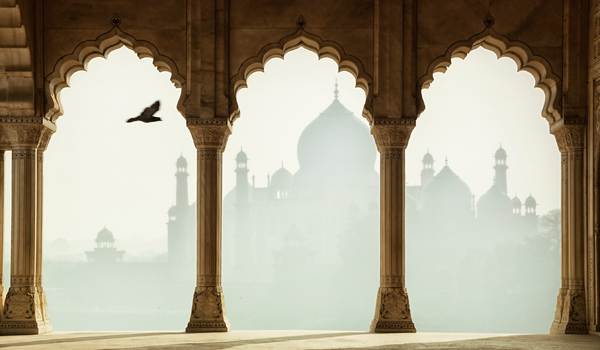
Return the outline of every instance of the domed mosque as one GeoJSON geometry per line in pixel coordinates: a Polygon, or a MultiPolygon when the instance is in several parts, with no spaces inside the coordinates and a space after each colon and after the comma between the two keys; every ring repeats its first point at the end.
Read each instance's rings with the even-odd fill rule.
{"type": "Polygon", "coordinates": [[[495,161],[494,167],[495,175],[492,184],[488,191],[481,196],[475,204],[475,197],[466,183],[459,178],[451,169],[446,158],[445,165],[436,175],[433,166],[434,160],[432,155],[428,151],[423,158],[423,168],[421,172],[421,185],[415,186],[406,186],[406,213],[414,213],[413,217],[407,217],[407,223],[416,224],[435,221],[442,227],[445,220],[458,220],[463,223],[461,230],[476,230],[490,234],[513,232],[517,238],[531,232],[537,228],[536,201],[530,194],[524,204],[525,212],[522,211],[523,205],[520,199],[516,195],[511,199],[507,194],[507,152],[501,145],[494,155],[495,161]]]}
{"type": "MultiPolygon", "coordinates": [[[[305,238],[301,243],[313,247],[330,245],[337,246],[343,230],[343,226],[350,214],[349,202],[357,203],[359,215],[370,215],[378,204],[379,175],[375,169],[377,150],[368,126],[339,100],[338,87],[336,81],[332,102],[307,125],[299,137],[297,145],[298,170],[294,173],[285,168],[284,163],[268,176],[265,187],[255,186],[255,177],[248,178],[248,155],[241,149],[236,158],[236,185],[223,199],[223,224],[224,240],[231,239],[231,243],[222,245],[225,250],[233,248],[230,252],[237,264],[259,263],[260,259],[272,261],[274,253],[286,247],[285,233],[295,226],[304,232],[305,238]],[[248,254],[249,247],[253,247],[253,253],[248,254]]],[[[315,252],[315,260],[333,263],[340,258],[324,247],[321,252],[315,252]]]]}

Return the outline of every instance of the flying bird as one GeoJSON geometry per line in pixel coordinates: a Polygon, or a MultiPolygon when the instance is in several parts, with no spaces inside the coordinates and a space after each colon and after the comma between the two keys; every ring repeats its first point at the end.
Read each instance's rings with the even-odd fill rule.
{"type": "Polygon", "coordinates": [[[161,121],[161,117],[155,117],[154,114],[159,110],[160,106],[160,101],[157,101],[149,107],[145,108],[142,113],[138,116],[133,118],[128,119],[127,122],[128,123],[136,121],[140,121],[146,123],[152,122],[161,121]]]}

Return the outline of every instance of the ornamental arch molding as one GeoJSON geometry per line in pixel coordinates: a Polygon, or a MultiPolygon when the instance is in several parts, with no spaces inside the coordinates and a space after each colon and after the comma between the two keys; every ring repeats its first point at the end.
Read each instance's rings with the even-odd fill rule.
{"type": "Polygon", "coordinates": [[[265,63],[274,58],[279,58],[283,59],[285,54],[301,47],[317,54],[318,59],[329,58],[333,60],[338,66],[338,72],[345,71],[353,75],[356,80],[356,87],[364,90],[366,97],[365,105],[363,109],[362,115],[370,121],[372,120],[372,111],[367,107],[371,105],[372,95],[372,89],[370,88],[373,80],[366,72],[362,63],[357,57],[347,54],[341,45],[333,41],[326,41],[316,35],[311,34],[300,28],[295,33],[283,38],[278,42],[269,44],[263,47],[257,55],[244,61],[238,69],[238,73],[230,79],[230,100],[231,102],[229,110],[230,120],[233,123],[240,115],[239,106],[237,100],[237,93],[244,88],[248,88],[247,81],[251,74],[257,72],[264,72],[265,63]]]}
{"type": "MultiPolygon", "coordinates": [[[[84,41],[77,46],[73,52],[62,57],[57,61],[52,72],[46,76],[44,81],[45,89],[45,117],[54,122],[64,113],[63,107],[60,98],[60,93],[62,89],[69,86],[70,77],[76,72],[87,69],[87,66],[92,59],[99,57],[107,58],[109,53],[124,46],[135,52],[139,58],[152,58],[154,66],[161,72],[171,72],[171,81],[177,88],[181,88],[183,94],[185,82],[185,78],[180,74],[174,61],[168,57],[160,54],[158,49],[151,42],[139,40],[115,27],[110,31],[101,35],[95,40],[84,41]]],[[[185,116],[184,99],[181,95],[176,108],[185,116]]]]}
{"type": "MultiPolygon", "coordinates": [[[[471,50],[482,47],[495,53],[498,58],[507,57],[512,59],[517,65],[517,71],[523,70],[529,72],[534,78],[536,88],[540,88],[544,93],[545,97],[541,114],[551,125],[562,119],[561,108],[558,93],[562,91],[561,80],[553,71],[548,61],[543,57],[534,55],[530,47],[521,41],[512,41],[489,28],[465,41],[459,41],[450,46],[444,55],[437,58],[431,62],[425,75],[418,79],[418,86],[427,89],[433,81],[433,74],[439,72],[444,73],[450,65],[452,57],[464,59],[471,50]]],[[[425,105],[422,96],[421,89],[418,89],[418,116],[424,111],[425,105]]]]}

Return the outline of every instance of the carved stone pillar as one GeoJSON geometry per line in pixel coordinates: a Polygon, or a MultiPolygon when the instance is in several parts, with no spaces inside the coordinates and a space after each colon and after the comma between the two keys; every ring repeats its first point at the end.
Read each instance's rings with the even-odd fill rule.
{"type": "Polygon", "coordinates": [[[4,218],[5,220],[4,211],[5,189],[4,185],[5,179],[5,151],[0,149],[0,310],[3,310],[6,293],[4,285],[4,244],[4,218]]]}
{"type": "Polygon", "coordinates": [[[588,333],[586,322],[586,299],[584,286],[585,266],[584,200],[584,161],[585,131],[585,119],[575,118],[552,126],[551,132],[555,135],[561,155],[561,218],[562,222],[561,245],[561,276],[562,284],[557,299],[557,307],[554,321],[549,332],[557,334],[588,333]]]}
{"type": "Polygon", "coordinates": [[[219,118],[207,119],[189,119],[187,122],[197,150],[197,283],[193,299],[191,317],[185,332],[226,332],[230,330],[230,325],[226,315],[224,297],[221,283],[222,245],[222,156],[228,137],[231,133],[231,127],[227,120],[219,118]]]}
{"type": "Polygon", "coordinates": [[[38,244],[36,244],[36,286],[40,301],[40,309],[46,332],[52,331],[52,324],[49,315],[46,295],[44,290],[42,281],[43,255],[43,175],[43,169],[44,153],[46,146],[39,146],[37,152],[37,205],[36,228],[36,240],[38,244]]]}
{"type": "Polygon", "coordinates": [[[416,332],[411,316],[408,296],[404,281],[405,265],[405,163],[405,151],[411,132],[415,125],[415,119],[403,118],[401,119],[376,119],[372,122],[371,131],[375,139],[380,155],[380,284],[378,292],[374,319],[370,327],[371,332],[387,332],[391,333],[416,332]]]}
{"type": "Polygon", "coordinates": [[[52,328],[46,312],[45,297],[41,283],[41,266],[42,262],[41,249],[42,242],[40,209],[43,204],[41,200],[40,173],[37,147],[41,144],[47,145],[49,138],[55,130],[55,125],[42,118],[11,118],[7,120],[0,120],[0,148],[12,148],[12,193],[11,248],[11,284],[5,299],[0,326],[0,334],[37,334],[49,332],[52,328]]]}

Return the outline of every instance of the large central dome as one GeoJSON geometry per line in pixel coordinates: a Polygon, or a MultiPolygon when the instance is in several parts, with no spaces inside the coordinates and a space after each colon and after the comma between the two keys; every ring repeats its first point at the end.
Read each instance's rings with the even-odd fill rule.
{"type": "Polygon", "coordinates": [[[297,152],[300,169],[296,175],[296,183],[305,181],[313,172],[335,174],[344,173],[348,175],[361,173],[371,175],[375,173],[374,168],[376,157],[376,146],[367,126],[362,122],[335,97],[330,106],[326,109],[303,130],[298,142],[297,152]]]}

